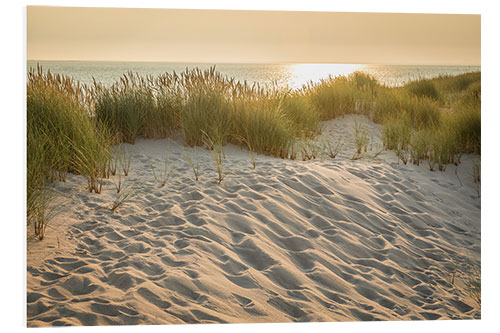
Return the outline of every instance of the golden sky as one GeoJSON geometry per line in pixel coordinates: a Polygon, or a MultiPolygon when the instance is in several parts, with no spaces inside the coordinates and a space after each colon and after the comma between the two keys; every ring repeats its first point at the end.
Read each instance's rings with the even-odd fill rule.
{"type": "Polygon", "coordinates": [[[416,64],[481,65],[481,20],[479,15],[407,14],[313,12],[188,10],[56,7],[27,6],[27,60],[90,60],[195,62],[218,63],[230,62],[237,63],[337,63],[416,64]]]}

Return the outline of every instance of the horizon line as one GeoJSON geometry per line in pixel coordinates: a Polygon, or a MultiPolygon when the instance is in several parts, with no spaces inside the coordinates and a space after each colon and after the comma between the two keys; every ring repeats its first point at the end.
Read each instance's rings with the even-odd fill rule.
{"type": "Polygon", "coordinates": [[[320,64],[327,65],[325,64],[338,65],[374,65],[413,66],[457,66],[464,67],[468,66],[473,67],[481,67],[481,64],[467,64],[459,63],[455,64],[451,63],[381,63],[369,62],[361,63],[339,62],[293,62],[289,61],[277,62],[274,61],[270,62],[263,62],[259,61],[255,62],[227,62],[223,61],[219,62],[195,61],[189,61],[181,62],[183,61],[153,60],[100,60],[78,59],[26,59],[26,61],[49,61],[56,62],[54,61],[63,62],[94,62],[139,63],[159,63],[182,64],[259,64],[287,65],[308,64],[320,64]]]}

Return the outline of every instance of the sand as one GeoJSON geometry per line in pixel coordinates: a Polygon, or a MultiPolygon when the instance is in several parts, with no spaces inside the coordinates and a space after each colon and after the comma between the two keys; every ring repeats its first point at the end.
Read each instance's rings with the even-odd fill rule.
{"type": "Polygon", "coordinates": [[[84,177],[70,174],[66,182],[57,183],[57,213],[49,226],[44,241],[28,239],[27,268],[27,326],[78,325],[286,322],[295,321],[422,320],[480,318],[480,307],[467,291],[466,282],[475,269],[480,269],[481,237],[479,186],[472,180],[472,156],[463,156],[460,166],[448,165],[445,172],[430,172],[426,163],[419,166],[400,164],[392,151],[373,157],[377,144],[359,160],[349,160],[354,152],[352,129],[355,121],[364,124],[374,142],[379,142],[381,127],[360,116],[347,116],[324,123],[322,138],[342,139],[345,147],[336,158],[319,158],[311,161],[285,160],[258,155],[256,170],[252,169],[248,152],[236,146],[225,146],[224,179],[218,186],[216,167],[208,150],[186,148],[200,163],[200,180],[195,181],[180,140],[138,140],[135,145],[124,145],[133,151],[131,170],[125,182],[135,193],[114,212],[109,209],[116,195],[113,180],[106,180],[101,194],[88,194],[84,177]],[[150,166],[151,160],[158,173],[167,150],[174,170],[164,188],[154,177],[150,166]]]}

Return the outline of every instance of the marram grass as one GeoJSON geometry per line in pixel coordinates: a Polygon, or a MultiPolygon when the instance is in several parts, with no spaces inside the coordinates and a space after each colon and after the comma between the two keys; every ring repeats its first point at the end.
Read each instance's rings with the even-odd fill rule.
{"type": "MultiPolygon", "coordinates": [[[[299,155],[314,158],[320,154],[310,147],[300,147],[297,142],[310,142],[321,132],[320,121],[354,113],[365,115],[374,121],[383,124],[384,148],[396,150],[403,159],[417,164],[426,159],[432,169],[444,169],[447,163],[457,163],[463,153],[481,153],[481,72],[414,81],[402,87],[391,88],[382,85],[369,75],[357,72],[348,76],[330,77],[295,90],[289,89],[266,88],[224,76],[213,68],[204,71],[196,69],[145,77],[129,72],[109,87],[96,82],[90,87],[79,83],[66,76],[44,72],[39,68],[29,71],[27,85],[27,222],[34,225],[38,236],[42,238],[49,215],[50,197],[48,187],[53,181],[64,180],[68,172],[84,175],[88,178],[89,191],[100,193],[103,179],[117,172],[129,173],[130,157],[113,155],[110,147],[124,142],[134,143],[137,138],[166,138],[180,131],[187,146],[207,146],[207,137],[219,147],[231,143],[249,149],[254,160],[255,154],[264,154],[282,158],[296,159],[299,155]]],[[[335,144],[326,155],[336,156],[341,147],[335,144]]],[[[199,170],[187,151],[197,178],[199,170]]],[[[219,183],[224,176],[220,159],[219,183]]],[[[218,151],[215,151],[215,163],[219,162],[218,151]]]]}
{"type": "Polygon", "coordinates": [[[47,207],[46,196],[47,198],[46,186],[54,180],[65,180],[65,173],[70,172],[81,174],[88,177],[90,183],[99,178],[104,172],[104,166],[109,155],[109,141],[106,130],[94,122],[87,109],[88,96],[84,88],[64,76],[44,73],[39,69],[28,72],[27,94],[27,221],[35,226],[35,233],[39,238],[43,238],[44,227],[36,227],[43,215],[39,210],[47,207]]]}

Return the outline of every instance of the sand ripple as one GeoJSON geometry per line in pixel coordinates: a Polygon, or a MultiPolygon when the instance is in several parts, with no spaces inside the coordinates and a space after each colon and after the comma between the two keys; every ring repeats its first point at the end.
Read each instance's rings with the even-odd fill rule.
{"type": "MultiPolygon", "coordinates": [[[[114,213],[108,210],[114,196],[111,182],[101,195],[89,195],[83,188],[85,180],[77,176],[70,176],[68,182],[58,188],[72,191],[64,210],[54,221],[46,241],[31,244],[28,253],[27,317],[29,326],[76,325],[316,321],[387,320],[427,320],[478,317],[477,304],[464,292],[452,287],[449,282],[451,272],[463,261],[480,268],[480,200],[474,196],[473,183],[467,177],[467,171],[461,172],[463,185],[459,185],[453,169],[443,173],[433,173],[424,167],[398,165],[388,152],[381,155],[381,159],[348,160],[348,152],[333,160],[304,162],[282,160],[259,156],[256,170],[252,170],[246,153],[235,147],[228,147],[225,167],[228,173],[221,186],[215,184],[216,171],[208,151],[199,150],[201,180],[194,181],[179,146],[166,140],[152,141],[143,140],[137,143],[129,182],[140,191],[114,213]],[[171,149],[172,163],[177,166],[166,187],[160,187],[149,168],[149,156],[160,165],[167,144],[171,149]]],[[[328,123],[333,134],[353,118],[328,123]]]]}

